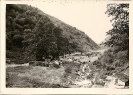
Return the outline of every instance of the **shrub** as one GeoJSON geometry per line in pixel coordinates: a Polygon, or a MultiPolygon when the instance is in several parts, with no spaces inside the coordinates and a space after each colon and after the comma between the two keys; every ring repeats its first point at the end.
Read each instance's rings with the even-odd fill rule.
{"type": "Polygon", "coordinates": [[[117,58],[120,59],[125,59],[126,60],[128,53],[127,49],[126,51],[119,51],[117,54],[117,58]]]}
{"type": "Polygon", "coordinates": [[[65,72],[68,73],[72,73],[72,69],[73,68],[69,67],[65,69],[65,72]]]}
{"type": "Polygon", "coordinates": [[[101,80],[97,81],[96,80],[95,84],[103,86],[105,85],[105,82],[103,81],[99,81],[101,80]]]}

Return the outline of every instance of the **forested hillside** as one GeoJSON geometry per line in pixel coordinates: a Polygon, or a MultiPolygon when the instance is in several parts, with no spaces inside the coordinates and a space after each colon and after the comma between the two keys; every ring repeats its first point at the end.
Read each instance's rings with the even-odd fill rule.
{"type": "Polygon", "coordinates": [[[22,5],[8,4],[6,6],[6,57],[11,59],[13,62],[18,63],[22,63],[27,62],[33,60],[42,60],[43,55],[45,57],[51,55],[55,58],[59,56],[59,55],[63,55],[65,53],[71,53],[77,51],[82,51],[80,52],[88,51],[91,49],[96,49],[100,47],[93,41],[83,32],[69,25],[68,25],[61,21],[44,13],[40,10],[31,6],[26,5],[22,5]]]}
{"type": "Polygon", "coordinates": [[[108,51],[104,52],[103,56],[102,56],[96,61],[93,63],[95,64],[102,69],[104,69],[104,75],[112,75],[114,72],[116,75],[116,76],[120,75],[120,77],[124,77],[124,75],[126,79],[129,75],[129,4],[108,4],[106,14],[111,17],[112,17],[111,21],[113,22],[113,29],[112,29],[107,32],[108,37],[105,42],[104,40],[104,45],[109,47],[110,49],[108,51]]]}

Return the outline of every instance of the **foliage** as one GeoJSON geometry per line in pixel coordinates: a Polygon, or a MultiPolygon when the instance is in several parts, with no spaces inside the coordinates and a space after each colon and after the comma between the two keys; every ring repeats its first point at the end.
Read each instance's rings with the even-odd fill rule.
{"type": "MultiPolygon", "coordinates": [[[[9,49],[12,53],[12,56],[16,56],[15,55],[16,54],[14,50],[16,50],[16,52],[21,52],[20,55],[20,59],[31,61],[34,60],[42,60],[42,57],[47,57],[51,55],[52,55],[54,60],[54,58],[58,58],[59,55],[63,55],[65,53],[70,53],[76,51],[83,51],[83,48],[81,47],[85,46],[81,44],[84,43],[79,41],[81,40],[76,38],[76,37],[85,36],[86,39],[88,37],[80,31],[60,21],[52,22],[56,19],[44,13],[40,10],[31,6],[26,5],[22,4],[7,4],[6,7],[6,40],[7,58],[9,55],[11,59],[11,57],[8,52],[9,49]],[[56,23],[60,24],[62,25],[57,26],[56,23]],[[24,55],[24,57],[21,57],[21,55],[24,55]],[[71,39],[69,39],[70,37],[71,35],[71,39]]],[[[87,41],[88,40],[86,40],[85,45],[87,41]]],[[[91,38],[90,41],[88,42],[91,42],[91,38]]],[[[93,41],[92,45],[94,43],[93,41]]],[[[96,46],[95,44],[94,48],[96,46]]]]}
{"type": "Polygon", "coordinates": [[[22,48],[23,46],[22,41],[25,39],[20,35],[14,35],[13,38],[13,42],[16,47],[18,47],[22,48]]]}
{"type": "Polygon", "coordinates": [[[115,72],[121,72],[121,71],[126,69],[126,68],[129,64],[128,65],[129,61],[129,4],[108,4],[107,7],[106,15],[107,14],[112,17],[111,21],[113,22],[112,27],[113,25],[113,29],[109,30],[107,33],[107,34],[109,37],[109,39],[103,44],[110,46],[110,49],[108,51],[104,52],[103,56],[101,56],[95,63],[94,61],[94,65],[98,65],[100,64],[104,66],[105,66],[107,74],[111,74],[115,72]]]}
{"type": "MultiPolygon", "coordinates": [[[[109,49],[108,51],[104,52],[104,54],[97,60],[93,62],[93,65],[96,65],[96,67],[101,69],[105,69],[104,72],[104,74],[107,73],[107,75],[112,75],[113,73],[120,72],[123,70],[127,69],[126,68],[129,64],[128,65],[129,61],[126,57],[127,56],[127,52],[129,51],[125,50],[127,51],[122,51],[115,52],[115,49],[113,48],[109,49]]],[[[117,47],[116,50],[117,51],[117,47]]]]}
{"type": "Polygon", "coordinates": [[[112,16],[112,20],[110,21],[113,21],[113,29],[109,30],[107,33],[107,35],[111,36],[110,37],[110,39],[106,42],[104,43],[107,45],[112,46],[110,47],[117,46],[118,46],[120,50],[128,50],[129,48],[129,4],[108,4],[106,14],[108,14],[108,16],[112,16]]]}

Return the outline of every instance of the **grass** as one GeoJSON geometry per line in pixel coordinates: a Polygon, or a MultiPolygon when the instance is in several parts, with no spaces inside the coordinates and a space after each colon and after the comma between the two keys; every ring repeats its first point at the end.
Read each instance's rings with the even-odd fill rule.
{"type": "MultiPolygon", "coordinates": [[[[64,62],[60,68],[50,67],[32,66],[23,66],[11,67],[7,67],[6,72],[6,87],[9,88],[42,88],[66,88],[71,87],[72,83],[80,76],[76,73],[80,70],[80,64],[72,62],[64,62]]],[[[105,80],[107,75],[106,74],[105,70],[100,68],[96,68],[96,66],[92,64],[90,64],[89,67],[91,71],[88,72],[92,75],[90,75],[86,78],[92,80],[90,79],[96,78],[95,83],[94,81],[95,85],[97,85],[104,86],[104,82],[101,81],[104,80],[105,80]]],[[[89,71],[84,70],[87,72],[89,71]]]]}
{"type": "Polygon", "coordinates": [[[69,84],[66,83],[69,81],[68,77],[70,77],[73,82],[76,78],[78,76],[74,73],[79,70],[79,64],[77,64],[70,62],[65,62],[60,68],[56,68],[36,66],[23,66],[11,67],[7,67],[6,72],[6,87],[8,88],[12,87],[17,88],[64,88],[69,87],[69,84]]]}
{"type": "Polygon", "coordinates": [[[62,64],[64,65],[63,66],[65,71],[64,77],[67,78],[68,78],[68,75],[70,79],[74,81],[78,75],[76,73],[80,68],[80,64],[72,62],[66,62],[62,64]]]}
{"type": "Polygon", "coordinates": [[[16,67],[8,67],[6,71],[6,87],[12,87],[27,88],[25,87],[32,88],[37,88],[35,87],[40,88],[44,87],[47,88],[58,88],[62,87],[65,88],[63,87],[65,86],[61,85],[62,81],[62,78],[64,74],[64,68],[58,68],[60,69],[52,68],[54,69],[45,67],[34,66],[36,67],[30,66],[27,67],[25,66],[22,67],[20,66],[16,67]]]}

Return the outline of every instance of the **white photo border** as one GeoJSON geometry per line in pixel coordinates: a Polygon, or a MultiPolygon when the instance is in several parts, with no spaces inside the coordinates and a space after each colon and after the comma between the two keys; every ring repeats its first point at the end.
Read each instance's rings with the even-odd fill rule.
{"type": "MultiPolygon", "coordinates": [[[[2,0],[1,3],[1,22],[0,35],[1,43],[0,41],[1,46],[0,55],[0,60],[1,80],[1,94],[133,94],[133,78],[132,74],[133,64],[132,58],[133,60],[133,36],[133,32],[130,31],[133,31],[133,26],[132,28],[133,22],[133,2],[130,0],[121,1],[105,0],[91,0],[88,2],[93,2],[95,1],[99,3],[107,2],[108,3],[129,3],[129,52],[129,78],[130,80],[129,89],[117,89],[99,88],[6,88],[6,80],[5,82],[6,76],[6,72],[5,53],[6,55],[5,44],[6,46],[5,42],[6,32],[5,34],[6,29],[5,18],[5,13],[6,4],[22,4],[39,3],[41,4],[46,3],[40,0],[37,1],[33,0],[32,1],[28,0],[12,1],[2,0]]],[[[64,1],[66,0],[57,0],[55,1],[60,2],[64,1]]],[[[44,0],[46,1],[48,0],[44,0]]]]}

